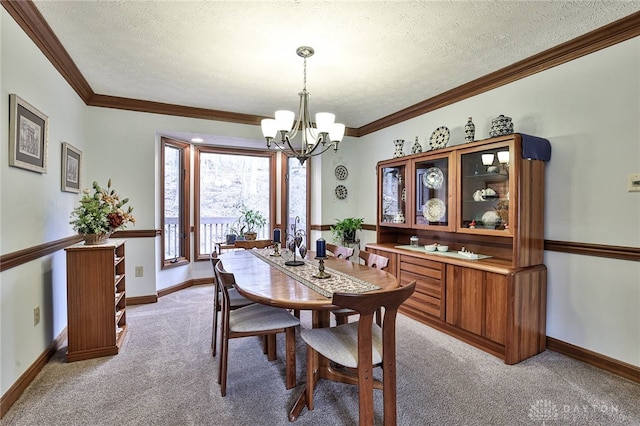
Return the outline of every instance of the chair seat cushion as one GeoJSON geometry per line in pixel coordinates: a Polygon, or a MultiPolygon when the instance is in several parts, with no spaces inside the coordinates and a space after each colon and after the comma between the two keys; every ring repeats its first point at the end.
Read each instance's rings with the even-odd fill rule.
{"type": "Polygon", "coordinates": [[[272,330],[297,326],[301,323],[299,320],[284,309],[272,307],[257,303],[250,305],[229,312],[229,326],[231,331],[236,332],[254,332],[272,330]]]}
{"type": "MultiPolygon", "coordinates": [[[[341,365],[351,368],[357,368],[357,357],[358,350],[357,346],[358,338],[358,327],[359,321],[346,324],[334,327],[325,328],[307,329],[301,330],[300,334],[304,342],[325,357],[341,365]]],[[[377,324],[372,323],[372,361],[374,365],[378,364],[382,362],[382,330],[377,324]]]]}
{"type": "Polygon", "coordinates": [[[255,303],[241,295],[240,294],[235,288],[232,288],[228,290],[230,304],[232,308],[249,305],[255,303]]]}

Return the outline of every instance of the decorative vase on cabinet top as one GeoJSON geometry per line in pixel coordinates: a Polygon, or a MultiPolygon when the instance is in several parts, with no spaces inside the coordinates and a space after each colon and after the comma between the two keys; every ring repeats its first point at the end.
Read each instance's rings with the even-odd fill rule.
{"type": "Polygon", "coordinates": [[[468,117],[468,121],[464,127],[465,133],[465,143],[469,143],[474,141],[475,135],[475,125],[472,121],[472,117],[468,117]]]}
{"type": "Polygon", "coordinates": [[[512,119],[503,115],[499,115],[499,116],[493,119],[491,128],[489,133],[491,137],[495,137],[514,133],[514,129],[512,119]]]}
{"type": "Polygon", "coordinates": [[[403,151],[404,140],[394,140],[395,151],[393,155],[393,158],[397,158],[402,157],[405,155],[403,151]]]}
{"type": "Polygon", "coordinates": [[[416,136],[414,144],[412,147],[412,154],[421,153],[422,151],[422,147],[419,142],[418,136],[416,136]]]}

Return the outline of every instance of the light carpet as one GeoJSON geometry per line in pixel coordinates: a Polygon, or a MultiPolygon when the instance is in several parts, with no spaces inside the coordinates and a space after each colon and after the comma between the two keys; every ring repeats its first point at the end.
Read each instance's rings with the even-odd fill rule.
{"type": "MultiPolygon", "coordinates": [[[[257,337],[231,340],[227,396],[221,398],[217,377],[217,359],[210,353],[213,286],[195,286],[163,297],[155,304],[127,307],[128,333],[119,355],[71,363],[65,361],[66,347],[59,350],[0,422],[7,425],[288,425],[287,412],[302,390],[305,380],[305,345],[297,335],[298,386],[285,391],[284,372],[284,336],[278,336],[278,361],[268,362],[257,337]]],[[[640,425],[640,385],[556,353],[548,351],[513,366],[506,365],[499,359],[400,314],[397,327],[398,425],[640,425]]],[[[358,418],[357,386],[321,381],[315,390],[315,411],[304,410],[295,425],[356,425],[358,418]]],[[[382,425],[382,391],[375,391],[375,424],[382,425]]],[[[302,312],[302,327],[310,327],[310,314],[302,312]]]]}

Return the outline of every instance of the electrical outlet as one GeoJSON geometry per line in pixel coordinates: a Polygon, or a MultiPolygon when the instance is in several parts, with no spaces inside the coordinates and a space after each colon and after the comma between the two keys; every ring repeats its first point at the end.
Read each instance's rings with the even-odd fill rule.
{"type": "Polygon", "coordinates": [[[628,192],[640,192],[640,173],[635,173],[637,174],[629,174],[628,177],[627,184],[627,188],[628,192]]]}
{"type": "Polygon", "coordinates": [[[136,266],[135,269],[135,276],[138,277],[143,277],[143,266],[136,266]]]}
{"type": "Polygon", "coordinates": [[[40,308],[41,307],[37,306],[33,309],[33,318],[34,326],[36,326],[39,324],[40,320],[40,308]]]}

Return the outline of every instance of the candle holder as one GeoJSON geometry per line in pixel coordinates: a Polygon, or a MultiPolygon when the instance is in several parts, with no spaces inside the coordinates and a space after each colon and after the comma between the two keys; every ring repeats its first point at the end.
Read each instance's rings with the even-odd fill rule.
{"type": "Polygon", "coordinates": [[[269,256],[276,257],[281,257],[280,251],[279,250],[280,244],[279,242],[275,242],[274,245],[274,252],[269,256]]]}
{"type": "Polygon", "coordinates": [[[302,260],[297,260],[296,257],[299,250],[302,257],[302,252],[306,253],[306,247],[303,243],[303,238],[306,234],[304,230],[297,230],[297,225],[300,221],[299,216],[296,216],[294,223],[291,225],[292,233],[288,235],[286,240],[288,249],[293,252],[293,259],[285,262],[285,265],[290,266],[301,266],[306,263],[302,260]]]}
{"type": "Polygon", "coordinates": [[[328,259],[326,258],[328,257],[315,257],[317,258],[314,258],[319,260],[319,269],[317,273],[313,275],[311,275],[315,278],[324,279],[329,278],[332,276],[331,275],[325,272],[324,264],[324,260],[328,259]]]}

